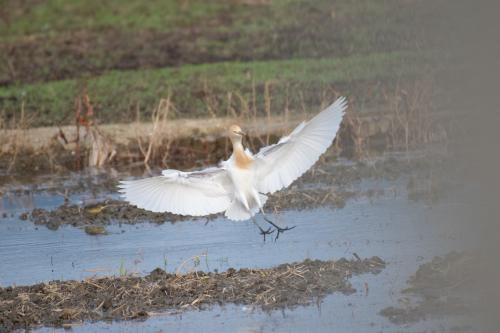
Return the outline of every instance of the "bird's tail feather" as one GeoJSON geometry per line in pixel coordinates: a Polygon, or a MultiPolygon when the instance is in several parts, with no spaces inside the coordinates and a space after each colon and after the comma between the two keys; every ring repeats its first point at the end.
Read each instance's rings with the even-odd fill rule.
{"type": "MultiPolygon", "coordinates": [[[[240,221],[247,220],[259,212],[260,208],[258,204],[253,200],[249,203],[251,208],[249,212],[239,200],[234,200],[229,207],[225,212],[225,216],[231,220],[240,221]]],[[[267,200],[267,196],[259,193],[259,198],[261,202],[262,206],[264,205],[267,200]]]]}

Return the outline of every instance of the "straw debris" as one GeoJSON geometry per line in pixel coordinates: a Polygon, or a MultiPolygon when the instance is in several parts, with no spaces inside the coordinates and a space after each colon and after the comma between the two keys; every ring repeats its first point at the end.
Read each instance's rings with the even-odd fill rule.
{"type": "Polygon", "coordinates": [[[184,275],[169,274],[158,268],[145,277],[126,276],[122,277],[108,277],[78,281],[55,281],[28,286],[0,288],[0,331],[32,328],[39,325],[60,326],[86,321],[107,320],[122,320],[143,318],[160,311],[173,310],[202,309],[212,305],[243,304],[269,310],[305,305],[317,301],[334,292],[340,292],[348,294],[356,292],[347,280],[354,274],[371,273],[376,274],[385,268],[385,262],[376,256],[368,259],[339,260],[333,261],[306,260],[299,263],[285,264],[269,269],[230,269],[221,273],[192,272],[184,275]]]}

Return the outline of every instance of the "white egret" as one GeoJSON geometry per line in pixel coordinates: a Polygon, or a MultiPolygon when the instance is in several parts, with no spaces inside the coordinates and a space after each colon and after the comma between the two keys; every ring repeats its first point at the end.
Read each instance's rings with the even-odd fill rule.
{"type": "Polygon", "coordinates": [[[228,219],[239,221],[251,219],[257,225],[264,236],[275,231],[263,230],[256,222],[253,216],[260,211],[266,221],[277,230],[277,238],[280,233],[293,228],[282,228],[265,217],[263,209],[267,199],[266,194],[271,194],[288,186],[313,166],[332,143],[339,129],[347,104],[346,99],[341,97],[309,121],[300,124],[287,136],[281,138],[278,143],[263,148],[255,155],[243,147],[242,140],[244,134],[239,126],[233,125],[229,128],[228,135],[232,143],[233,152],[229,159],[220,163],[218,167],[210,167],[202,170],[187,172],[170,169],[164,170],[161,176],[120,182],[120,191],[124,199],[140,208],[156,212],[168,212],[181,215],[201,216],[223,212],[228,219]]]}

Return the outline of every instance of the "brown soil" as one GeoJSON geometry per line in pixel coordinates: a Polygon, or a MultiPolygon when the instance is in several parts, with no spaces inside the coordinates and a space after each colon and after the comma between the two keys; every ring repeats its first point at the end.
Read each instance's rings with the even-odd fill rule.
{"type": "Polygon", "coordinates": [[[107,234],[107,233],[106,229],[102,226],[96,225],[89,225],[91,226],[86,226],[84,229],[87,234],[92,235],[103,235],[107,234]]]}
{"type": "MultiPolygon", "coordinates": [[[[16,82],[29,83],[98,75],[108,70],[123,70],[179,66],[187,64],[199,64],[223,61],[247,61],[281,59],[289,59],[295,55],[301,57],[344,56],[350,53],[345,47],[329,48],[320,51],[301,48],[301,42],[292,37],[298,33],[298,28],[287,28],[276,30],[272,36],[261,35],[252,37],[252,33],[244,33],[245,37],[238,31],[229,32],[205,27],[191,27],[169,32],[160,32],[152,30],[132,31],[123,31],[115,29],[109,29],[102,31],[76,31],[56,36],[36,35],[12,42],[0,43],[0,48],[9,60],[10,72],[0,73],[0,85],[10,85],[16,82]]],[[[301,30],[302,39],[314,37],[323,41],[324,45],[341,43],[332,34],[325,31],[319,37],[316,30],[301,30]]]]}
{"type": "Polygon", "coordinates": [[[356,292],[347,280],[354,274],[370,273],[377,274],[385,267],[385,262],[376,256],[365,260],[356,259],[352,260],[341,259],[336,261],[305,260],[299,263],[285,264],[269,269],[230,269],[222,273],[193,272],[185,275],[170,274],[158,268],[145,277],[110,277],[80,281],[55,281],[29,286],[0,288],[0,331],[8,331],[16,329],[29,329],[39,325],[58,326],[85,321],[134,319],[143,318],[160,311],[173,310],[202,309],[212,305],[222,305],[230,303],[256,306],[266,310],[292,307],[309,304],[315,300],[319,301],[327,295],[337,291],[347,294],[356,292]]]}
{"type": "Polygon", "coordinates": [[[188,28],[169,33],[150,31],[127,32],[111,29],[103,31],[77,31],[56,36],[39,35],[1,44],[0,49],[4,51],[10,61],[11,70],[10,75],[3,75],[0,85],[7,85],[17,82],[29,83],[31,82],[57,80],[99,74],[106,70],[117,69],[122,70],[142,68],[155,68],[188,64],[206,63],[231,59],[240,59],[243,53],[226,55],[209,53],[207,49],[195,46],[202,35],[215,43],[224,41],[231,37],[230,33],[205,32],[196,28],[188,28]],[[105,58],[106,53],[111,56],[105,58]]]}
{"type": "MultiPolygon", "coordinates": [[[[208,221],[223,214],[216,214],[203,217],[195,217],[178,215],[170,213],[156,213],[141,209],[122,201],[109,200],[83,207],[78,205],[62,205],[51,211],[41,208],[37,208],[28,213],[27,212],[20,214],[20,218],[25,220],[29,218],[35,225],[43,225],[52,230],[56,230],[62,225],[71,225],[77,227],[84,227],[85,232],[90,235],[102,235],[106,234],[105,226],[113,223],[130,224],[145,222],[161,224],[168,222],[174,223],[179,221],[196,219],[200,219],[208,221]]],[[[352,192],[338,193],[332,190],[312,190],[308,191],[287,191],[271,198],[265,208],[268,211],[277,211],[281,209],[298,209],[313,208],[318,206],[343,208],[346,198],[354,196],[352,192]]]]}
{"type": "Polygon", "coordinates": [[[421,265],[415,274],[408,280],[409,288],[403,290],[403,293],[416,296],[420,299],[416,304],[409,302],[404,306],[400,307],[388,307],[382,310],[380,314],[388,318],[392,323],[399,324],[403,324],[415,322],[430,317],[440,317],[450,315],[461,315],[470,314],[471,309],[469,295],[465,293],[470,290],[475,272],[473,267],[475,261],[472,256],[462,253],[452,252],[443,257],[436,257],[430,262],[421,265]]]}
{"type": "Polygon", "coordinates": [[[43,225],[52,230],[56,230],[62,225],[71,225],[77,227],[85,227],[85,231],[91,235],[100,234],[92,229],[87,230],[88,226],[96,226],[104,229],[103,226],[114,222],[133,224],[146,221],[152,223],[174,222],[191,218],[168,213],[155,213],[137,208],[121,201],[106,201],[84,207],[76,205],[63,205],[54,210],[50,211],[41,208],[37,208],[32,211],[30,215],[30,220],[38,225],[43,225]]]}
{"type": "Polygon", "coordinates": [[[377,36],[366,27],[368,20],[382,21],[381,18],[362,14],[357,17],[348,15],[342,19],[332,20],[329,10],[319,10],[306,2],[280,14],[294,17],[288,24],[278,23],[288,18],[278,17],[265,6],[247,6],[241,15],[234,15],[234,9],[228,8],[214,17],[199,20],[191,26],[177,28],[170,31],[159,31],[152,29],[133,30],[112,28],[68,31],[51,34],[33,34],[15,40],[0,43],[0,51],[9,65],[0,74],[0,85],[8,85],[18,82],[28,83],[96,75],[107,70],[153,68],[229,60],[248,61],[252,60],[336,56],[352,55],[354,46],[358,53],[362,53],[408,49],[415,49],[414,40],[422,41],[421,30],[413,29],[415,16],[435,19],[431,5],[422,6],[416,1],[404,3],[393,1],[390,17],[394,20],[391,26],[382,27],[384,22],[372,22],[384,37],[377,36]],[[251,22],[261,16],[266,24],[275,24],[262,31],[247,31],[248,27],[235,25],[233,21],[251,22]],[[370,40],[366,43],[354,44],[353,38],[359,30],[370,40]],[[407,24],[399,24],[404,19],[407,24]]]}

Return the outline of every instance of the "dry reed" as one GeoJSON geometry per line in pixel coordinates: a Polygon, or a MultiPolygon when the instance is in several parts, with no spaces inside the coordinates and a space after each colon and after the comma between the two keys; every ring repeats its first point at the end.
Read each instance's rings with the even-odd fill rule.
{"type": "MultiPolygon", "coordinates": [[[[384,148],[409,150],[420,145],[448,140],[447,124],[442,121],[436,121],[432,81],[428,79],[419,79],[412,82],[398,83],[393,90],[386,89],[383,95],[383,104],[368,110],[356,99],[351,99],[344,123],[335,143],[336,151],[352,149],[356,158],[366,158],[373,144],[372,136],[382,137],[386,144],[384,148]]],[[[65,149],[74,151],[74,169],[89,166],[102,166],[110,163],[113,159],[119,162],[125,161],[129,164],[139,162],[148,167],[154,165],[166,166],[171,160],[171,145],[174,138],[167,130],[170,120],[176,112],[173,95],[169,92],[167,98],[161,99],[152,112],[151,121],[151,130],[147,136],[138,132],[130,138],[129,144],[117,150],[112,137],[108,137],[97,125],[95,112],[85,88],[75,100],[75,120],[76,134],[74,138],[70,138],[58,127],[55,136],[65,149]],[[81,127],[85,128],[85,136],[82,136],[81,127]],[[85,160],[84,166],[79,164],[85,160]]],[[[221,113],[220,107],[225,107],[225,115],[233,119],[237,123],[249,124],[259,132],[248,131],[251,138],[247,143],[253,151],[257,151],[263,145],[270,144],[275,135],[285,133],[285,128],[277,128],[270,123],[280,118],[283,125],[289,131],[290,119],[308,119],[321,108],[310,108],[311,101],[306,101],[304,92],[288,83],[281,83],[277,81],[268,81],[258,88],[252,76],[250,93],[246,93],[242,90],[227,91],[222,99],[219,94],[212,91],[208,82],[203,80],[203,98],[209,118],[217,118],[221,113]],[[263,133],[262,126],[263,120],[267,121],[269,130],[263,133]],[[291,107],[293,97],[296,108],[291,107]]],[[[21,107],[20,119],[11,122],[9,127],[16,129],[13,136],[4,135],[2,154],[9,158],[8,171],[15,170],[20,151],[26,145],[22,137],[29,129],[29,120],[21,107]]],[[[341,94],[334,86],[326,85],[318,93],[316,99],[323,108],[341,94]]],[[[181,150],[188,155],[210,154],[209,143],[205,142],[202,149],[178,145],[175,150],[181,150]]],[[[48,149],[49,160],[57,166],[60,150],[48,149]]],[[[230,153],[230,146],[226,139],[224,157],[230,153]]],[[[205,137],[201,136],[193,139],[203,141],[205,137]]],[[[211,157],[203,156],[203,160],[211,160],[211,157]]],[[[139,112],[136,120],[140,122],[139,112]]],[[[188,139],[185,144],[192,145],[188,139]]]]}

